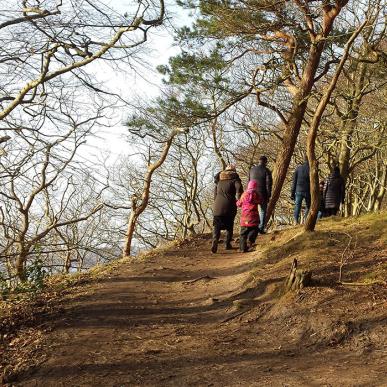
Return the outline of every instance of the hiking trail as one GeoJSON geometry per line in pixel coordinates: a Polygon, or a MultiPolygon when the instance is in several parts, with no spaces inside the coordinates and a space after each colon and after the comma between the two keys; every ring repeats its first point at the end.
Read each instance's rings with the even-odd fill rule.
{"type": "MultiPolygon", "coordinates": [[[[242,254],[235,250],[227,251],[220,245],[218,254],[210,254],[210,237],[202,236],[150,254],[144,259],[135,259],[129,264],[120,264],[108,275],[85,286],[84,291],[72,297],[64,297],[61,303],[61,312],[44,325],[45,336],[42,348],[38,352],[40,360],[38,365],[18,374],[11,384],[18,386],[189,386],[287,386],[386,385],[386,358],[382,348],[369,351],[357,341],[345,345],[344,341],[358,325],[338,324],[341,311],[351,316],[341,308],[352,309],[353,303],[348,304],[348,297],[367,297],[372,288],[354,289],[333,289],[325,286],[304,290],[299,294],[278,299],[278,289],[291,266],[261,256],[260,245],[269,243],[273,236],[269,234],[258,238],[258,251],[242,254]],[[248,285],[253,281],[255,286],[248,285]]],[[[369,324],[377,324],[374,340],[383,340],[382,318],[379,312],[373,318],[371,310],[369,324]]]]}

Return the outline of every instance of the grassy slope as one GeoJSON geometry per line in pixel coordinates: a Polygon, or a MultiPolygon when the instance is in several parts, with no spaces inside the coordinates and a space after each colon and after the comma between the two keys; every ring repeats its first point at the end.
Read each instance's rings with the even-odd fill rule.
{"type": "Polygon", "coordinates": [[[284,343],[296,341],[299,348],[327,348],[328,353],[336,353],[344,350],[360,354],[368,353],[376,354],[383,350],[383,345],[387,336],[387,294],[386,290],[387,278],[387,213],[371,214],[356,218],[331,218],[320,221],[314,233],[304,233],[300,227],[274,233],[269,244],[257,258],[255,267],[252,272],[252,278],[248,286],[252,288],[259,288],[261,283],[268,284],[274,278],[278,278],[272,290],[271,305],[261,321],[266,321],[274,332],[279,332],[284,343]],[[300,267],[312,271],[313,286],[298,293],[291,293],[281,296],[282,283],[288,274],[293,258],[297,258],[300,267]],[[342,281],[349,284],[343,286],[338,283],[340,261],[343,257],[346,261],[343,267],[342,281]]]}
{"type": "Polygon", "coordinates": [[[387,256],[386,252],[387,232],[387,212],[375,214],[370,214],[356,218],[342,218],[336,217],[324,219],[318,222],[315,233],[305,233],[301,226],[283,231],[274,233],[271,242],[265,249],[259,260],[269,263],[275,263],[278,269],[289,268],[293,259],[297,258],[302,267],[313,272],[315,279],[322,284],[333,285],[338,279],[340,262],[343,258],[346,262],[343,268],[343,276],[342,281],[370,282],[374,280],[387,281],[387,256]]]}

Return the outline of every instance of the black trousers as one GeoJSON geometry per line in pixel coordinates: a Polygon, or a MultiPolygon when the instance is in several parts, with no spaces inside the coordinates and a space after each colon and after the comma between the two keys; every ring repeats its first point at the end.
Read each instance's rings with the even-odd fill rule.
{"type": "Polygon", "coordinates": [[[225,217],[221,216],[216,216],[214,217],[213,226],[213,239],[218,241],[220,237],[221,231],[222,230],[226,230],[226,246],[230,244],[233,237],[233,230],[234,220],[235,216],[229,216],[225,217]]]}
{"type": "Polygon", "coordinates": [[[247,227],[242,226],[240,230],[240,251],[244,252],[248,250],[247,242],[249,241],[251,244],[255,243],[258,234],[259,228],[258,224],[257,226],[253,226],[247,227]]]}
{"type": "Polygon", "coordinates": [[[326,216],[324,217],[335,216],[336,216],[337,212],[338,212],[339,208],[328,208],[330,209],[325,209],[324,215],[326,216]]]}

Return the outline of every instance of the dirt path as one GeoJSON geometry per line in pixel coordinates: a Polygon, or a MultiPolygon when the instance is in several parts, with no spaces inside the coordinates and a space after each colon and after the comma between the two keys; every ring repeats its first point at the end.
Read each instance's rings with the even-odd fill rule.
{"type": "MultiPolygon", "coordinates": [[[[255,289],[246,289],[243,285],[249,278],[252,262],[260,256],[256,253],[239,254],[236,250],[227,252],[222,249],[215,255],[209,253],[209,240],[195,240],[144,261],[124,266],[104,280],[92,285],[87,293],[69,301],[64,300],[64,311],[53,324],[43,347],[45,360],[39,367],[20,375],[14,385],[27,386],[160,386],[168,385],[241,386],[378,386],[387,385],[385,358],[379,350],[361,354],[346,347],[334,347],[315,343],[305,339],[305,326],[294,321],[294,317],[271,318],[268,312],[273,306],[272,298],[275,287],[282,279],[282,274],[261,280],[255,289]]],[[[331,292],[322,288],[321,293],[326,297],[331,292]]],[[[270,264],[262,264],[262,270],[270,268],[270,264]]]]}

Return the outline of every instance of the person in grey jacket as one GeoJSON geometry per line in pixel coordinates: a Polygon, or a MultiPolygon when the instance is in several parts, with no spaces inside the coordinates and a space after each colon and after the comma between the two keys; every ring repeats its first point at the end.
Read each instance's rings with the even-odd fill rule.
{"type": "Polygon", "coordinates": [[[272,175],[271,171],[267,167],[267,156],[261,156],[258,165],[254,165],[250,170],[249,175],[249,181],[254,180],[257,182],[257,192],[261,199],[261,203],[258,208],[259,208],[259,212],[260,222],[258,228],[258,233],[265,234],[264,228],[266,223],[266,218],[267,206],[271,196],[272,186],[272,175]]]}
{"type": "Polygon", "coordinates": [[[296,224],[300,223],[300,217],[302,206],[302,202],[305,201],[306,208],[304,216],[306,218],[310,207],[311,199],[310,188],[309,167],[309,163],[307,159],[305,159],[304,163],[296,168],[293,178],[293,182],[291,192],[291,199],[295,202],[294,211],[294,219],[296,224]]]}
{"type": "Polygon", "coordinates": [[[344,204],[345,194],[345,185],[343,177],[341,176],[339,167],[335,166],[332,172],[326,180],[324,188],[323,196],[325,205],[325,210],[326,216],[336,215],[340,207],[340,204],[344,204]]]}
{"type": "Polygon", "coordinates": [[[215,183],[213,213],[213,237],[211,251],[216,254],[221,231],[222,230],[226,230],[226,249],[232,249],[231,242],[233,235],[233,229],[234,221],[237,211],[237,207],[236,202],[240,197],[243,192],[243,187],[239,176],[236,172],[234,165],[229,165],[225,171],[220,172],[220,174],[215,176],[215,183]]]}

